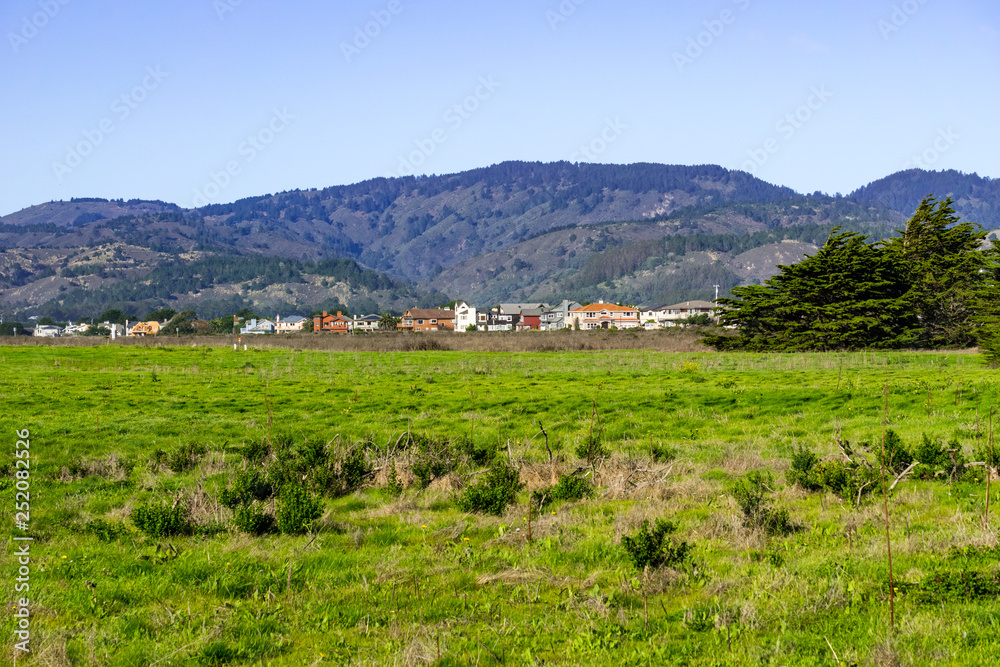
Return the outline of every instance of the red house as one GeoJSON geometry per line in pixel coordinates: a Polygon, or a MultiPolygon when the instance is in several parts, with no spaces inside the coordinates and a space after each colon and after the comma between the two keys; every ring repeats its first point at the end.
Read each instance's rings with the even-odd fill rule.
{"type": "Polygon", "coordinates": [[[314,316],[314,322],[313,331],[318,333],[319,331],[338,333],[348,333],[351,327],[349,327],[351,320],[338,311],[336,315],[331,315],[324,310],[322,316],[314,316]]]}
{"type": "Polygon", "coordinates": [[[517,326],[518,330],[540,330],[541,319],[543,312],[542,308],[532,308],[530,309],[522,309],[520,313],[521,319],[517,326]]]}

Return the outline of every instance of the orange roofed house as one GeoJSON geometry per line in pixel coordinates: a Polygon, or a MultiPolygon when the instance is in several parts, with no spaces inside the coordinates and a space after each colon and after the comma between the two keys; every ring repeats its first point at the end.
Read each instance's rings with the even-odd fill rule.
{"type": "Polygon", "coordinates": [[[324,311],[322,315],[314,316],[313,332],[317,332],[349,333],[351,320],[339,311],[334,316],[324,311]]]}
{"type": "Polygon", "coordinates": [[[639,311],[635,308],[605,303],[595,303],[568,311],[568,320],[570,326],[574,326],[578,323],[581,330],[602,329],[608,329],[613,326],[619,329],[637,328],[640,326],[639,311]]]}
{"type": "Polygon", "coordinates": [[[410,331],[454,331],[456,314],[454,310],[434,309],[422,309],[414,308],[405,311],[397,327],[401,330],[410,331]]]}

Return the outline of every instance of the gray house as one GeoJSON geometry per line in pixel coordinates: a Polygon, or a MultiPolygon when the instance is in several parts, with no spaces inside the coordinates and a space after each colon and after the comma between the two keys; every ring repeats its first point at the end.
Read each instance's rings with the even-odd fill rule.
{"type": "Polygon", "coordinates": [[[566,328],[570,326],[569,311],[583,306],[575,301],[563,300],[560,304],[552,308],[546,310],[542,313],[540,326],[541,330],[557,330],[566,328]]]}

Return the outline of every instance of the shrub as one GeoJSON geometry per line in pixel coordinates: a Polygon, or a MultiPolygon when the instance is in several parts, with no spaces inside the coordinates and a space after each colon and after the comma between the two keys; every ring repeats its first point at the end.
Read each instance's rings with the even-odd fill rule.
{"type": "Polygon", "coordinates": [[[141,505],[132,511],[131,518],[137,529],[149,536],[156,538],[190,534],[193,530],[188,506],[184,503],[180,502],[172,506],[145,504],[141,505]]]}
{"type": "Polygon", "coordinates": [[[471,462],[478,466],[485,466],[490,464],[494,459],[498,451],[496,444],[491,442],[484,444],[475,442],[467,438],[463,437],[458,441],[457,446],[458,450],[463,453],[469,458],[471,462]]]}
{"type": "Polygon", "coordinates": [[[418,486],[422,489],[426,489],[434,479],[449,473],[450,467],[446,462],[427,460],[421,460],[411,466],[411,471],[417,479],[418,486]]]}
{"type": "Polygon", "coordinates": [[[168,459],[168,455],[166,451],[160,448],[156,448],[150,455],[149,462],[149,467],[151,471],[156,472],[160,466],[165,464],[168,459]]]}
{"type": "Polygon", "coordinates": [[[675,460],[677,453],[674,449],[669,447],[669,446],[658,443],[651,446],[650,454],[653,461],[659,463],[669,462],[675,460]]]}
{"type": "MultiPolygon", "coordinates": [[[[950,442],[946,448],[940,439],[932,440],[924,433],[921,443],[914,448],[913,459],[921,463],[914,470],[915,476],[924,479],[934,479],[937,472],[943,471],[949,473],[954,465],[946,449],[956,449],[955,460],[961,468],[965,461],[961,453],[961,447],[957,441],[950,442]]],[[[984,451],[982,460],[986,460],[988,452],[984,451]]]]}
{"type": "Polygon", "coordinates": [[[187,443],[176,450],[170,453],[166,460],[167,467],[175,473],[181,473],[193,469],[207,450],[203,444],[187,443]]]}
{"type": "Polygon", "coordinates": [[[579,459],[586,459],[592,462],[605,457],[608,455],[608,451],[598,437],[600,435],[596,433],[592,441],[590,438],[579,443],[575,449],[575,453],[579,459]]]}
{"type": "Polygon", "coordinates": [[[256,442],[252,441],[241,448],[243,456],[248,462],[255,463],[261,463],[270,453],[270,447],[264,439],[256,442]]]}
{"type": "MultiPolygon", "coordinates": [[[[790,469],[786,474],[787,483],[797,485],[801,488],[811,491],[828,490],[845,500],[856,502],[859,497],[870,494],[875,488],[875,484],[879,479],[878,471],[867,465],[831,459],[820,461],[817,455],[803,446],[793,452],[790,469]]],[[[862,455],[851,452],[857,460],[862,455]]],[[[846,450],[850,451],[850,443],[845,443],[846,450]]]]}
{"type": "Polygon", "coordinates": [[[94,519],[86,524],[84,528],[84,532],[94,535],[103,541],[110,542],[115,541],[119,538],[128,534],[128,529],[124,524],[107,521],[103,519],[94,519]]]}
{"type": "Polygon", "coordinates": [[[884,445],[885,459],[882,458],[883,447],[881,442],[876,442],[875,447],[877,460],[886,466],[887,471],[891,471],[896,475],[902,473],[914,459],[912,455],[896,432],[890,429],[886,431],[884,445]]]}
{"type": "Polygon", "coordinates": [[[733,484],[730,491],[744,515],[744,524],[747,528],[764,530],[768,535],[786,535],[794,531],[787,509],[771,507],[769,496],[773,482],[771,474],[766,471],[757,470],[748,473],[733,484]]]}
{"type": "Polygon", "coordinates": [[[819,460],[817,455],[802,444],[792,453],[790,470],[786,474],[786,482],[791,485],[796,484],[806,490],[819,491],[822,487],[813,473],[815,467],[819,460]]]}
{"type": "Polygon", "coordinates": [[[401,495],[403,491],[403,486],[398,476],[394,459],[390,465],[390,469],[387,480],[386,489],[392,497],[397,497],[401,495]]]}
{"type": "Polygon", "coordinates": [[[320,498],[315,496],[302,486],[289,484],[283,488],[277,500],[276,516],[278,529],[284,534],[300,534],[308,532],[312,525],[322,514],[322,502],[320,498]]]}
{"type": "Polygon", "coordinates": [[[261,501],[270,498],[273,494],[273,488],[268,482],[264,474],[260,469],[252,468],[247,468],[237,472],[230,487],[222,491],[220,495],[220,502],[227,507],[234,509],[240,506],[246,506],[255,501],[261,501]]]}
{"type": "Polygon", "coordinates": [[[341,464],[339,473],[340,491],[343,494],[349,494],[361,487],[366,478],[372,474],[372,466],[366,459],[364,449],[359,447],[351,451],[341,464]]]}
{"type": "Polygon", "coordinates": [[[501,515],[507,506],[515,502],[517,492],[522,488],[519,470],[505,462],[497,460],[491,470],[485,474],[483,479],[478,483],[467,486],[464,490],[458,501],[459,508],[467,512],[479,512],[497,515],[501,515]]]}
{"type": "Polygon", "coordinates": [[[575,474],[561,475],[556,485],[532,492],[531,501],[538,504],[540,509],[555,500],[578,501],[593,494],[592,486],[582,477],[575,474]]]}
{"type": "Polygon", "coordinates": [[[634,534],[622,537],[621,543],[630,561],[637,569],[642,570],[648,567],[652,569],[664,566],[669,567],[676,567],[682,565],[689,559],[692,546],[685,542],[674,544],[669,535],[677,531],[677,524],[658,518],[654,526],[650,531],[648,520],[644,521],[642,527],[634,534]]]}
{"type": "Polygon", "coordinates": [[[273,530],[275,521],[273,517],[265,512],[262,504],[258,502],[254,502],[250,504],[238,506],[234,511],[234,523],[239,530],[252,535],[259,536],[269,533],[273,530]]]}
{"type": "Polygon", "coordinates": [[[582,477],[572,474],[561,476],[552,491],[552,498],[555,500],[562,500],[577,501],[590,496],[593,490],[590,484],[582,477]]]}

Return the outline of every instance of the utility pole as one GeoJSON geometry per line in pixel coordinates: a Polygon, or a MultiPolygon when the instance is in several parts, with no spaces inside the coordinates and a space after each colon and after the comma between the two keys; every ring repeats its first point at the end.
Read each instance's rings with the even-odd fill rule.
{"type": "Polygon", "coordinates": [[[715,291],[715,300],[718,300],[719,296],[719,293],[720,285],[714,285],[715,291]]]}

